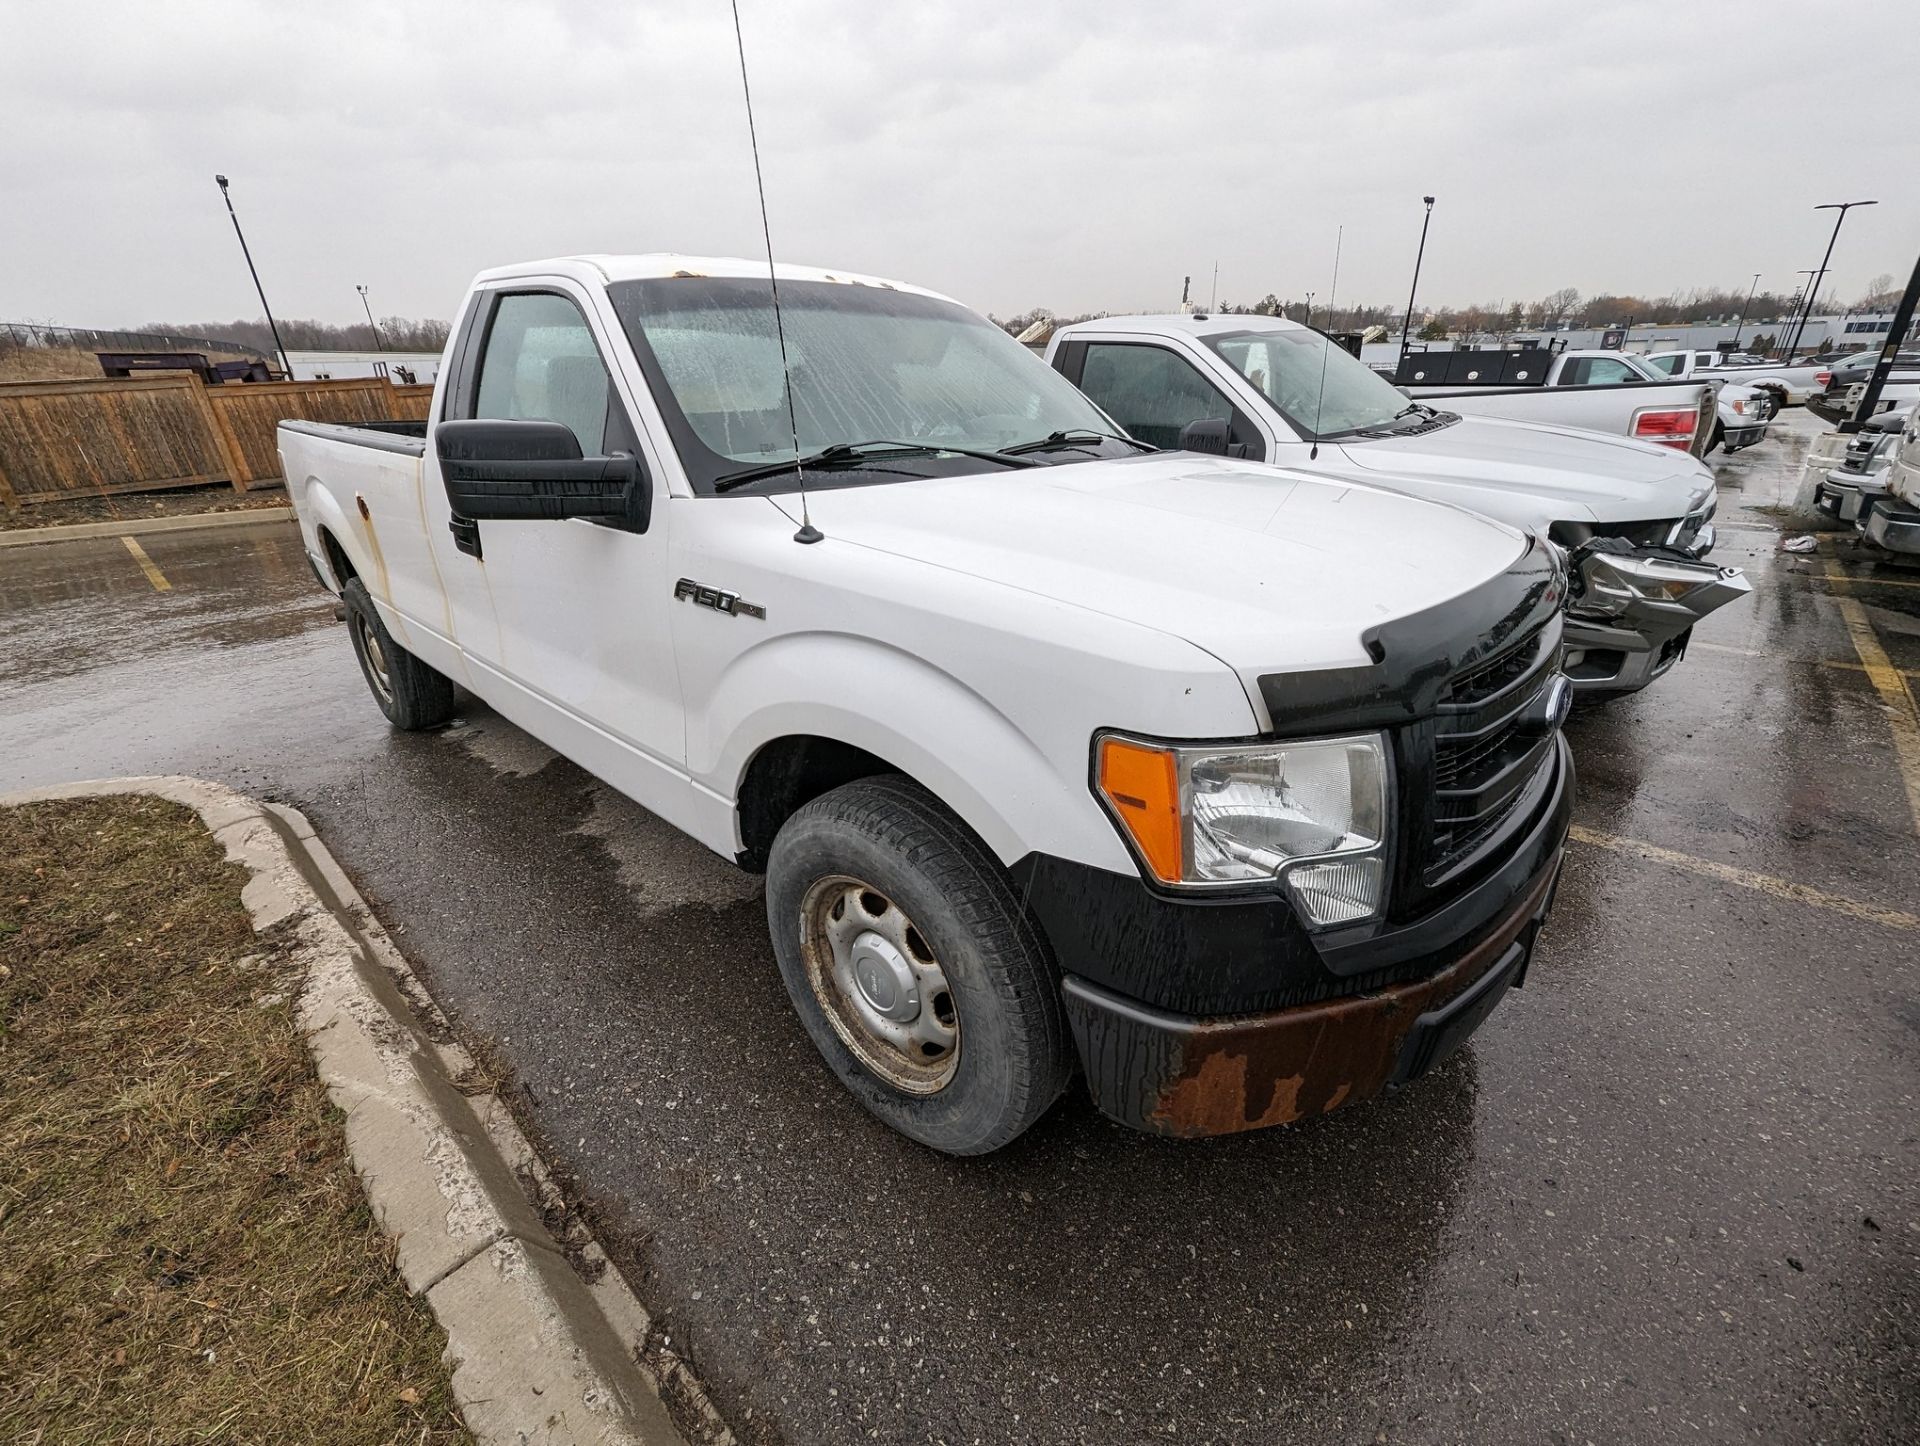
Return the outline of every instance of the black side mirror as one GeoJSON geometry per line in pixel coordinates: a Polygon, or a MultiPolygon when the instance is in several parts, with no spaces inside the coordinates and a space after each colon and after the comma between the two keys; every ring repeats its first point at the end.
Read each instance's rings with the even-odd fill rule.
{"type": "Polygon", "coordinates": [[[1182,426],[1178,440],[1178,449],[1229,457],[1242,458],[1246,456],[1246,445],[1232,441],[1230,421],[1226,418],[1202,418],[1182,426]]]}
{"type": "Polygon", "coordinates": [[[638,458],[626,453],[584,458],[573,431],[563,424],[544,420],[473,419],[439,423],[433,435],[453,518],[452,528],[460,548],[479,556],[478,520],[550,520],[583,517],[635,532],[645,532],[650,522],[651,484],[638,458]]]}

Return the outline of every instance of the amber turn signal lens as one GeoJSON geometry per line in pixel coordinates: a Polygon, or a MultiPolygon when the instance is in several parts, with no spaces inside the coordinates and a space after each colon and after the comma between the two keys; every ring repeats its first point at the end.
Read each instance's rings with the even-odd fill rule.
{"type": "Polygon", "coordinates": [[[1100,790],[1155,877],[1162,883],[1178,883],[1182,875],[1182,832],[1176,759],[1172,752],[1113,737],[1100,740],[1098,778],[1100,790]]]}

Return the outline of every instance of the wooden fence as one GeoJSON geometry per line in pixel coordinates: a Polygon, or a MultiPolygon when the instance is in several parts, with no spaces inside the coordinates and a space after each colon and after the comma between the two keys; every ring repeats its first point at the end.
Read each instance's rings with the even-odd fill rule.
{"type": "Polygon", "coordinates": [[[70,497],[173,488],[224,481],[241,491],[280,480],[275,431],[280,419],[340,422],[426,419],[431,386],[396,386],[381,378],[207,386],[189,374],[137,378],[0,384],[0,504],[13,508],[70,497]]]}

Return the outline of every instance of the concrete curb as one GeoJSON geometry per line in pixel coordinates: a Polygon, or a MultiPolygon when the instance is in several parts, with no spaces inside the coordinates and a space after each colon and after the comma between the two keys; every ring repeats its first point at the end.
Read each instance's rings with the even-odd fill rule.
{"type": "Polygon", "coordinates": [[[294,510],[289,504],[270,507],[247,508],[200,514],[0,530],[0,549],[76,540],[198,530],[271,522],[291,522],[295,520],[294,510]]]}
{"type": "Polygon", "coordinates": [[[410,1292],[424,1295],[447,1334],[454,1395],[469,1429],[483,1443],[603,1446],[685,1446],[662,1401],[659,1376],[702,1442],[730,1446],[733,1438],[682,1363],[664,1352],[644,1364],[650,1317],[584,1227],[574,1226],[563,1249],[542,1223],[542,1209],[561,1204],[553,1183],[498,1096],[462,1092],[476,1064],[302,814],[199,779],[159,776],[75,783],[0,795],[0,806],[57,799],[133,794],[159,796],[194,808],[228,856],[253,872],[241,895],[258,932],[285,926],[303,980],[297,1016],[331,1097],[344,1113],[349,1153],[377,1218],[396,1242],[398,1268],[410,1292]]]}

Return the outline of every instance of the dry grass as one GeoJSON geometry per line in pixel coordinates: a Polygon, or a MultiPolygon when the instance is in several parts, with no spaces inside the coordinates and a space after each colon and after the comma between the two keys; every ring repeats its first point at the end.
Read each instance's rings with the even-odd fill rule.
{"type": "Polygon", "coordinates": [[[120,521],[270,508],[284,509],[290,504],[283,486],[277,483],[238,493],[223,482],[196,487],[135,494],[104,494],[53,499],[12,510],[0,508],[0,532],[99,521],[120,521]]]}
{"type": "Polygon", "coordinates": [[[156,799],[105,799],[0,809],[0,1439],[10,1442],[464,1442],[439,1358],[445,1339],[424,1303],[405,1294],[346,1160],[337,1112],[326,1101],[277,980],[238,900],[244,872],[228,864],[191,811],[156,799]]]}

